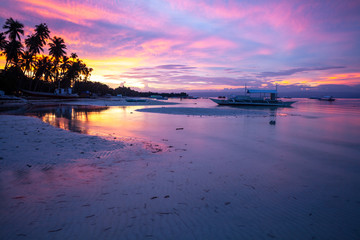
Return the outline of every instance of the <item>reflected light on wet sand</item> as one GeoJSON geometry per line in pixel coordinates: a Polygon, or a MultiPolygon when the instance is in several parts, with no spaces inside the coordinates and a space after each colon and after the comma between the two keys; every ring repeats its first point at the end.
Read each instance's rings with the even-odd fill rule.
{"type": "MultiPolygon", "coordinates": [[[[52,125],[63,129],[86,134],[103,136],[106,137],[113,134],[115,130],[121,133],[121,136],[128,137],[135,137],[134,131],[135,132],[143,127],[144,119],[142,114],[136,114],[135,110],[139,108],[131,106],[125,107],[103,107],[99,108],[85,107],[85,106],[81,108],[73,106],[61,106],[50,112],[47,110],[39,110],[35,115],[39,117],[43,121],[52,125]]],[[[34,115],[34,113],[29,113],[29,115],[34,115]]]]}

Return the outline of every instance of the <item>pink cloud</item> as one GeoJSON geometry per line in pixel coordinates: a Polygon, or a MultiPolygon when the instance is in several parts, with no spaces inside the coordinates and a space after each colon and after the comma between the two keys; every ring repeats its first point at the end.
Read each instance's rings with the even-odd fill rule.
{"type": "Polygon", "coordinates": [[[190,44],[189,47],[193,48],[202,49],[219,49],[223,50],[226,49],[235,48],[239,45],[231,41],[219,37],[211,36],[213,37],[208,37],[208,38],[196,41],[190,44]]]}
{"type": "Polygon", "coordinates": [[[60,19],[79,24],[85,25],[89,24],[88,20],[97,20],[102,18],[111,19],[115,19],[124,18],[125,16],[120,11],[116,14],[110,11],[103,9],[95,8],[90,5],[86,4],[76,1],[64,2],[60,2],[52,0],[19,0],[22,4],[23,8],[27,11],[32,11],[43,17],[48,18],[53,18],[60,19]]]}
{"type": "Polygon", "coordinates": [[[273,54],[273,50],[272,49],[264,48],[260,48],[262,49],[258,49],[255,54],[258,55],[271,55],[273,54]]]}
{"type": "Polygon", "coordinates": [[[168,52],[171,51],[172,47],[180,43],[180,41],[178,41],[170,39],[154,39],[141,44],[141,46],[148,54],[157,55],[163,54],[168,52]]]}
{"type": "Polygon", "coordinates": [[[352,72],[350,73],[343,73],[329,74],[325,76],[322,77],[321,84],[339,84],[354,85],[358,85],[360,82],[360,72],[352,72]]]}
{"type": "MultiPolygon", "coordinates": [[[[226,74],[215,72],[222,68],[237,68],[249,75],[269,69],[273,72],[280,68],[287,69],[297,66],[306,66],[319,65],[330,66],[339,64],[344,66],[355,65],[359,58],[355,56],[358,49],[359,34],[356,28],[360,15],[347,13],[355,12],[359,5],[359,1],[337,0],[327,2],[294,0],[262,1],[178,0],[142,1],[124,0],[120,1],[104,0],[68,1],[48,0],[3,0],[0,9],[0,16],[4,19],[11,17],[25,23],[25,35],[33,31],[34,25],[43,22],[47,22],[53,36],[58,36],[65,39],[68,54],[75,51],[82,59],[87,60],[99,78],[104,74],[118,74],[132,67],[145,67],[170,64],[189,64],[197,67],[195,75],[204,76],[212,75],[218,77],[219,85],[226,74]]],[[[317,81],[336,81],[311,74],[305,80],[312,78],[317,81]]],[[[355,76],[351,82],[360,81],[355,76]]],[[[355,66],[353,72],[359,72],[355,66]]],[[[193,80],[192,84],[199,84],[193,80]]]]}
{"type": "Polygon", "coordinates": [[[44,18],[60,19],[87,26],[91,26],[91,20],[100,20],[111,23],[126,25],[138,29],[147,29],[150,27],[160,27],[166,25],[160,15],[155,18],[149,10],[130,1],[123,4],[118,4],[113,1],[106,1],[108,0],[101,1],[100,5],[98,1],[87,1],[85,2],[72,0],[64,2],[60,2],[55,0],[17,0],[23,4],[17,6],[27,11],[34,13],[44,18]]]}
{"type": "Polygon", "coordinates": [[[309,19],[304,15],[306,3],[299,4],[298,8],[294,8],[294,2],[283,1],[281,2],[266,2],[261,5],[256,5],[253,3],[248,3],[233,1],[211,1],[211,2],[203,0],[198,1],[186,0],[169,0],[169,4],[174,8],[190,12],[195,12],[207,18],[214,19],[220,19],[230,21],[239,20],[241,25],[239,27],[246,25],[248,26],[265,25],[278,29],[286,27],[287,31],[296,32],[300,32],[306,29],[309,25],[309,19]]]}

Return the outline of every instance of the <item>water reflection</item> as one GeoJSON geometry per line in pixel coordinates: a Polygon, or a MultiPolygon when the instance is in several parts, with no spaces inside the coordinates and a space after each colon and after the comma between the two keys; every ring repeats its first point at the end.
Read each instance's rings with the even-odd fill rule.
{"type": "Polygon", "coordinates": [[[22,114],[29,116],[34,116],[51,125],[56,127],[71,131],[91,135],[95,135],[114,138],[115,136],[122,137],[140,137],[135,132],[145,128],[148,121],[147,116],[136,112],[135,110],[143,107],[135,106],[120,106],[116,107],[94,106],[83,106],[61,105],[49,105],[45,106],[39,106],[26,109],[22,114]]]}
{"type": "Polygon", "coordinates": [[[81,133],[88,134],[88,129],[81,125],[77,124],[77,121],[81,121],[88,122],[91,115],[99,115],[103,111],[108,109],[110,107],[98,106],[78,106],[60,105],[55,106],[50,106],[36,107],[29,110],[24,114],[26,115],[35,116],[39,118],[43,121],[52,125],[63,129],[81,133]]]}
{"type": "MultiPolygon", "coordinates": [[[[234,239],[240,237],[231,235],[232,230],[247,223],[240,220],[263,218],[269,229],[276,229],[288,215],[298,220],[293,224],[287,224],[284,228],[285,234],[276,237],[286,239],[299,228],[304,229],[320,239],[339,238],[355,239],[356,220],[360,217],[358,198],[359,174],[360,113],[359,108],[339,103],[327,104],[305,100],[290,108],[255,108],[247,109],[219,108],[204,101],[199,101],[203,106],[196,108],[187,107],[188,110],[200,112],[207,108],[246,113],[235,117],[208,117],[140,112],[134,110],[144,107],[96,107],[58,106],[33,109],[27,113],[69,130],[79,129],[91,134],[101,133],[114,136],[146,136],[155,141],[163,141],[170,146],[169,154],[141,155],[130,146],[122,152],[115,153],[103,152],[104,159],[92,158],[80,159],[73,163],[60,163],[44,166],[34,165],[30,168],[22,166],[1,172],[0,178],[3,200],[0,214],[3,218],[1,230],[9,229],[10,235],[38,239],[48,233],[48,237],[66,238],[75,232],[87,240],[90,234],[99,238],[118,238],[119,231],[124,235],[120,226],[124,226],[129,236],[149,234],[145,230],[156,228],[172,233],[178,231],[179,215],[196,223],[203,223],[205,218],[219,221],[209,221],[210,227],[234,239]],[[309,228],[309,218],[321,219],[313,230],[309,228]],[[269,118],[278,122],[275,127],[269,125],[269,118]],[[106,229],[114,231],[113,235],[103,235],[106,229]],[[339,234],[336,230],[340,228],[345,230],[339,234]],[[177,213],[172,214],[175,203],[177,213]]],[[[262,232],[251,225],[245,234],[262,232]]],[[[201,230],[202,224],[191,227],[201,230]]],[[[187,225],[181,231],[189,230],[187,225]]]]}
{"type": "MultiPolygon", "coordinates": [[[[277,115],[282,116],[287,116],[287,114],[285,113],[278,113],[278,109],[283,109],[284,107],[272,106],[233,106],[229,105],[227,106],[219,105],[216,107],[221,108],[226,108],[239,109],[250,115],[256,113],[261,113],[265,116],[268,116],[269,118],[269,124],[272,125],[276,125],[276,119],[277,115]]],[[[286,107],[287,108],[292,108],[292,106],[288,106],[290,107],[286,107]]]]}
{"type": "Polygon", "coordinates": [[[25,114],[35,116],[52,125],[60,128],[76,132],[113,138],[124,138],[133,137],[147,139],[163,139],[165,135],[173,135],[172,131],[178,127],[192,130],[203,129],[203,126],[211,122],[209,128],[214,129],[213,122],[217,118],[219,122],[223,122],[219,127],[223,132],[227,129],[229,124],[230,118],[233,118],[237,128],[241,126],[239,118],[243,118],[243,124],[252,124],[257,121],[264,126],[275,125],[284,128],[288,131],[295,122],[303,126],[309,124],[310,128],[321,129],[327,127],[329,132],[334,132],[334,124],[336,124],[336,129],[350,128],[350,126],[359,126],[358,120],[360,116],[360,101],[352,99],[340,99],[336,102],[330,104],[309,99],[296,99],[297,101],[292,108],[231,106],[219,106],[207,99],[186,100],[181,104],[163,107],[155,106],[120,106],[116,107],[92,106],[71,106],[67,105],[47,106],[33,108],[28,110],[25,114]],[[318,121],[309,121],[309,119],[318,119],[318,121]],[[210,117],[205,119],[206,116],[210,117]],[[220,117],[224,119],[218,119],[220,117]]]}

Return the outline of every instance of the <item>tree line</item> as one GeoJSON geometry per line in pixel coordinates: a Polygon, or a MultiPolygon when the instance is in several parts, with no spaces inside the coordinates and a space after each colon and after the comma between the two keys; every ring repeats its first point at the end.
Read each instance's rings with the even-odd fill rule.
{"type": "Polygon", "coordinates": [[[35,26],[34,31],[23,40],[24,32],[24,24],[9,17],[3,26],[4,32],[0,32],[0,45],[1,55],[5,56],[6,62],[4,68],[1,72],[0,77],[0,88],[8,92],[14,92],[23,89],[35,91],[43,91],[52,92],[57,88],[66,88],[71,87],[77,82],[84,82],[88,81],[93,69],[86,66],[86,64],[80,59],[76,53],[72,53],[68,56],[66,50],[67,49],[64,39],[56,36],[50,38],[50,31],[45,23],[40,24],[35,26]],[[44,48],[48,47],[48,54],[44,54],[44,48]]]}
{"type": "Polygon", "coordinates": [[[80,82],[76,82],[73,87],[73,91],[79,93],[81,93],[87,91],[94,93],[101,96],[104,95],[111,95],[115,96],[121,94],[122,96],[135,97],[149,97],[152,95],[161,95],[161,96],[170,98],[173,97],[188,97],[188,94],[184,92],[178,93],[165,93],[149,92],[151,91],[145,92],[141,92],[131,89],[130,87],[120,86],[114,89],[109,87],[108,85],[99,82],[85,81],[87,82],[84,81],[80,82]]]}
{"type": "Polygon", "coordinates": [[[45,22],[35,26],[34,31],[23,40],[24,32],[24,25],[13,18],[8,18],[3,26],[4,32],[0,32],[0,55],[5,56],[6,62],[4,68],[0,73],[0,89],[9,94],[18,93],[20,89],[43,92],[53,92],[57,88],[67,88],[72,87],[74,93],[90,92],[99,95],[116,95],[146,97],[156,94],[168,97],[183,97],[188,95],[185,93],[167,93],[139,92],[123,86],[113,89],[102,83],[89,81],[93,69],[86,66],[76,53],[72,53],[68,56],[66,51],[67,49],[64,39],[56,36],[50,38],[50,31],[45,22]],[[44,48],[48,47],[48,54],[44,54],[44,48]]]}

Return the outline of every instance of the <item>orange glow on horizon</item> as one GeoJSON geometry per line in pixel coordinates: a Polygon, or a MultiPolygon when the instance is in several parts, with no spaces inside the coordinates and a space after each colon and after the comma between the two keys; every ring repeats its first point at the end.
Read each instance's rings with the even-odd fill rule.
{"type": "Polygon", "coordinates": [[[356,72],[354,73],[343,73],[331,75],[332,76],[323,77],[324,80],[321,81],[322,85],[325,81],[326,84],[339,84],[352,85],[356,85],[360,83],[360,73],[356,72]]]}
{"type": "MultiPolygon", "coordinates": [[[[76,53],[86,66],[93,69],[89,81],[96,81],[115,87],[124,84],[139,91],[216,90],[243,88],[245,81],[254,88],[270,88],[277,84],[287,89],[312,88],[324,85],[346,85],[351,86],[360,84],[360,73],[358,61],[358,38],[356,20],[360,20],[360,15],[348,10],[360,8],[360,4],[345,4],[340,8],[335,4],[320,3],[314,4],[300,4],[290,1],[273,2],[261,1],[250,1],[162,0],[158,1],[66,0],[4,0],[0,7],[3,24],[11,17],[24,25],[24,33],[21,37],[25,52],[25,39],[34,33],[34,27],[41,23],[47,23],[51,37],[57,36],[64,39],[66,47],[66,56],[76,53]],[[339,27],[328,28],[334,24],[339,27]],[[323,18],[319,22],[319,13],[323,18]]],[[[43,48],[45,56],[49,54],[49,39],[43,48]]],[[[5,67],[5,55],[0,57],[0,69],[5,67]]],[[[26,72],[29,77],[33,74],[26,72]]]]}
{"type": "Polygon", "coordinates": [[[1,55],[0,58],[0,69],[4,69],[5,68],[6,60],[5,56],[3,55],[1,55]]]}
{"type": "Polygon", "coordinates": [[[359,84],[360,80],[360,73],[338,73],[340,74],[335,74],[327,76],[319,77],[314,79],[308,78],[291,78],[277,81],[273,81],[274,84],[285,85],[283,86],[296,85],[305,85],[311,87],[316,87],[320,85],[335,85],[339,84],[344,85],[355,85],[359,84]]]}
{"type": "MultiPolygon", "coordinates": [[[[147,60],[143,58],[137,57],[105,57],[99,58],[85,58],[83,60],[89,68],[94,68],[90,78],[91,81],[101,82],[108,85],[114,89],[124,83],[127,86],[142,91],[173,91],[177,89],[186,90],[200,90],[221,91],[225,89],[235,89],[243,87],[223,84],[211,84],[205,81],[199,80],[189,81],[183,84],[179,83],[174,84],[164,83],[153,77],[148,79],[144,78],[132,78],[124,74],[133,68],[140,67],[144,67],[143,63],[147,60]],[[146,80],[151,80],[149,85],[146,80]]],[[[329,84],[357,85],[360,81],[360,72],[353,72],[351,73],[340,73],[315,78],[317,79],[308,78],[288,78],[281,80],[268,81],[269,83],[276,84],[280,86],[292,86],[290,85],[301,86],[316,87],[320,85],[329,84]]],[[[0,69],[4,68],[6,60],[4,55],[0,57],[0,69]]],[[[265,88],[268,84],[265,83],[261,85],[265,88]]],[[[38,58],[43,55],[38,55],[37,58],[38,58]]],[[[206,67],[210,65],[203,65],[206,67]]]]}

